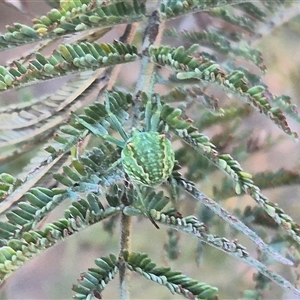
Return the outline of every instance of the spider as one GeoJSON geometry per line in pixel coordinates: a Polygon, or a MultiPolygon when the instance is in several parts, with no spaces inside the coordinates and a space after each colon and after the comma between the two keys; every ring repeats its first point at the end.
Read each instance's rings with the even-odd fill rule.
{"type": "Polygon", "coordinates": [[[144,208],[146,214],[155,227],[159,228],[155,222],[144,204],[140,186],[156,187],[166,181],[171,175],[175,161],[175,154],[171,143],[165,134],[159,133],[158,130],[160,119],[161,102],[157,98],[157,110],[152,113],[152,103],[150,98],[145,107],[145,126],[143,130],[133,129],[130,136],[125,132],[124,128],[118,118],[111,112],[109,99],[107,91],[106,95],[105,106],[110,121],[111,127],[119,133],[123,141],[114,138],[109,135],[101,134],[91,125],[78,117],[77,121],[94,134],[122,148],[121,157],[110,166],[104,173],[107,173],[121,164],[125,172],[133,183],[138,195],[139,200],[144,208]]]}

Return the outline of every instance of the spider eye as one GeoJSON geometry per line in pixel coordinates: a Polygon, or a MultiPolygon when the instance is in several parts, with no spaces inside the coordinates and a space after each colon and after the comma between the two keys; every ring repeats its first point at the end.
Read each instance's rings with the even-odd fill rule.
{"type": "Polygon", "coordinates": [[[125,171],[131,179],[145,185],[152,186],[158,185],[166,181],[171,174],[174,166],[175,157],[171,142],[162,134],[155,132],[138,132],[129,139],[126,146],[122,151],[122,163],[125,171]]]}

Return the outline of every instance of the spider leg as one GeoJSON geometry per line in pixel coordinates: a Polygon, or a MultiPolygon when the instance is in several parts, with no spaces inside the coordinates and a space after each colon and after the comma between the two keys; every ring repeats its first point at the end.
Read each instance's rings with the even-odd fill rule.
{"type": "Polygon", "coordinates": [[[106,111],[110,119],[110,124],[112,125],[113,129],[117,130],[120,134],[124,141],[127,141],[129,137],[125,131],[123,126],[119,120],[113,113],[110,108],[110,104],[109,95],[108,91],[106,91],[106,95],[105,104],[106,111]]]}
{"type": "MultiPolygon", "coordinates": [[[[95,135],[104,139],[118,146],[123,149],[125,145],[125,143],[107,134],[104,134],[100,132],[97,128],[90,124],[85,121],[74,114],[76,121],[82,125],[95,135]]],[[[112,164],[109,168],[105,170],[104,174],[108,173],[115,168],[121,163],[123,159],[121,158],[120,158],[112,164]]]]}
{"type": "Polygon", "coordinates": [[[146,122],[145,131],[150,132],[156,132],[158,128],[160,120],[161,108],[161,104],[160,99],[158,95],[156,95],[151,97],[149,97],[145,107],[145,118],[146,122]],[[154,113],[152,111],[154,106],[153,99],[155,97],[157,107],[154,113]]]}
{"type": "Polygon", "coordinates": [[[72,115],[75,117],[76,121],[82,125],[95,135],[104,139],[120,147],[120,148],[124,148],[124,142],[117,139],[107,134],[107,131],[104,132],[106,133],[101,132],[97,127],[95,127],[84,120],[80,118],[76,114],[72,115]]]}
{"type": "Polygon", "coordinates": [[[113,170],[115,168],[122,162],[123,158],[120,158],[113,163],[105,170],[104,174],[106,174],[113,170]]]}
{"type": "Polygon", "coordinates": [[[144,211],[151,222],[158,230],[159,228],[159,227],[152,217],[147,209],[147,208],[143,200],[143,197],[139,187],[136,183],[135,185],[134,185],[138,195],[138,197],[144,209],[144,211]]]}
{"type": "Polygon", "coordinates": [[[178,196],[179,198],[178,191],[178,185],[172,174],[171,174],[168,181],[169,181],[169,182],[171,186],[171,200],[172,204],[177,211],[178,208],[178,196]]]}

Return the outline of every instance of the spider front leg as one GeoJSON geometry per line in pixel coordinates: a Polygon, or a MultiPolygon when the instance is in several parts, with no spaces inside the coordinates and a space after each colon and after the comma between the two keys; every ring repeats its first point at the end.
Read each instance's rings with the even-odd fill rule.
{"type": "Polygon", "coordinates": [[[152,224],[158,229],[159,229],[159,227],[155,221],[154,220],[147,208],[143,200],[143,196],[139,186],[137,183],[135,186],[135,189],[138,195],[139,201],[140,201],[142,206],[143,206],[145,212],[152,224]]]}
{"type": "Polygon", "coordinates": [[[170,184],[171,188],[170,195],[171,193],[171,201],[173,205],[173,206],[178,212],[178,203],[179,195],[178,191],[179,187],[175,179],[172,174],[171,174],[168,180],[170,184]]]}
{"type": "Polygon", "coordinates": [[[107,131],[104,132],[102,128],[101,132],[97,127],[95,127],[91,124],[90,124],[75,114],[73,114],[74,117],[76,121],[87,129],[91,132],[96,136],[108,141],[116,145],[121,148],[124,148],[124,142],[117,139],[111,136],[107,133],[107,131]]]}
{"type": "Polygon", "coordinates": [[[153,94],[153,96],[148,98],[145,107],[145,131],[148,132],[157,132],[159,127],[161,110],[161,105],[160,98],[157,96],[155,96],[153,94]],[[154,97],[155,97],[156,103],[156,110],[153,112],[154,105],[153,100],[154,97]]]}
{"type": "MultiPolygon", "coordinates": [[[[75,114],[73,116],[78,123],[82,125],[88,130],[96,136],[110,142],[123,149],[125,145],[125,141],[121,141],[115,138],[108,134],[108,132],[103,130],[102,126],[100,131],[98,127],[93,125],[87,122],[75,114]]],[[[114,169],[122,162],[122,158],[120,158],[110,165],[109,168],[105,170],[104,174],[108,173],[114,169]]],[[[112,113],[109,109],[109,103],[108,105],[107,112],[109,116],[113,115],[114,124],[120,124],[120,123],[117,119],[112,113]]],[[[121,136],[121,131],[120,134],[121,136]]]]}
{"type": "MultiPolygon", "coordinates": [[[[110,121],[111,126],[114,130],[118,131],[121,136],[125,142],[128,140],[128,136],[126,132],[125,131],[123,126],[119,120],[111,110],[110,106],[109,93],[106,91],[105,107],[110,121]]],[[[121,148],[124,148],[124,144],[123,147],[121,148]]]]}

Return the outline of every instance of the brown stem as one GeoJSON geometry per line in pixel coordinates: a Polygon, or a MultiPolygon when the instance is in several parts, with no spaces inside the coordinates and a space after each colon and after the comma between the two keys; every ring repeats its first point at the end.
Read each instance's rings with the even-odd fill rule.
{"type": "Polygon", "coordinates": [[[130,242],[132,226],[132,221],[130,216],[125,216],[127,215],[122,214],[121,223],[121,237],[119,263],[119,281],[120,285],[119,298],[121,300],[125,300],[129,299],[129,285],[130,275],[129,271],[126,267],[126,262],[125,262],[123,257],[123,253],[125,250],[129,252],[130,252],[131,244],[130,242]]]}

